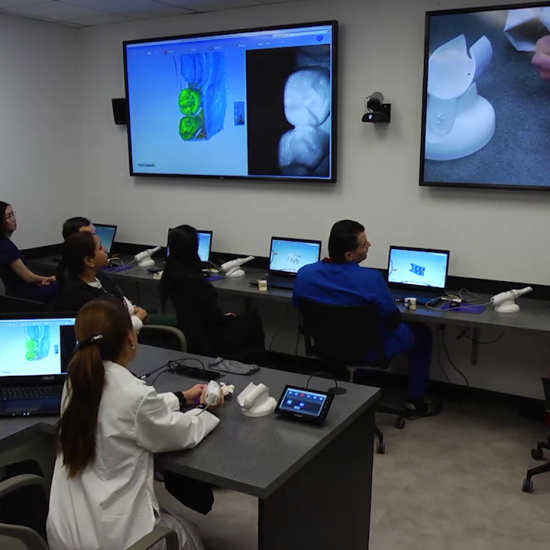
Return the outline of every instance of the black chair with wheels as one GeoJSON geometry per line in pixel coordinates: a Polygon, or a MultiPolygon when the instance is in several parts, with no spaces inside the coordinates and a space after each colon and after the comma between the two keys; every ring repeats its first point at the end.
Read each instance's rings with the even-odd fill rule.
{"type": "MultiPolygon", "coordinates": [[[[306,356],[317,358],[331,366],[345,368],[349,373],[349,381],[353,384],[356,371],[360,369],[375,369],[388,370],[391,362],[385,355],[380,320],[375,306],[338,306],[302,299],[299,303],[301,322],[301,331],[304,336],[306,356]],[[369,360],[369,356],[376,359],[369,360]]],[[[398,415],[396,427],[403,429],[405,425],[405,408],[379,402],[375,406],[376,412],[398,415]]],[[[375,432],[378,440],[377,451],[380,455],[385,453],[384,434],[375,426],[375,432]]]]}
{"type": "MultiPolygon", "coordinates": [[[[546,462],[545,464],[532,468],[527,471],[526,477],[523,481],[522,490],[524,492],[531,493],[533,490],[533,485],[532,476],[550,472],[550,462],[546,462]]],[[[537,447],[531,450],[531,455],[533,459],[539,461],[544,459],[544,454],[543,449],[550,450],[550,432],[547,432],[546,441],[540,442],[537,443],[537,447]]],[[[545,400],[545,405],[546,409],[550,414],[550,378],[542,378],[545,400]]]]}

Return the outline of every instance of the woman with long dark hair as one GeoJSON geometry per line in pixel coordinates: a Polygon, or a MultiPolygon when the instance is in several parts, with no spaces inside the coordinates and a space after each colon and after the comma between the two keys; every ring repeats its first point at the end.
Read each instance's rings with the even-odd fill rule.
{"type": "Polygon", "coordinates": [[[17,227],[17,221],[16,214],[11,205],[0,200],[0,278],[4,284],[7,294],[22,298],[43,302],[49,302],[54,298],[58,290],[55,277],[47,277],[35,274],[26,265],[25,258],[16,245],[12,242],[11,237],[17,227]]]}
{"type": "Polygon", "coordinates": [[[58,268],[57,277],[60,287],[60,293],[54,307],[58,311],[77,312],[87,303],[95,298],[107,295],[115,297],[126,306],[131,317],[134,328],[139,332],[147,316],[147,311],[134,305],[130,300],[125,297],[119,288],[103,271],[109,262],[108,255],[99,237],[87,231],[79,231],[68,237],[63,244],[61,261],[58,268]]]}
{"type": "Polygon", "coordinates": [[[89,302],[78,313],[75,329],[78,344],[68,370],[68,376],[63,396],[61,417],[56,427],[58,455],[55,466],[50,499],[50,511],[47,524],[48,539],[51,550],[118,550],[128,547],[160,524],[177,531],[181,550],[204,550],[198,530],[191,522],[178,519],[160,510],[153,489],[153,453],[181,450],[194,447],[215,428],[219,420],[204,407],[206,386],[199,385],[183,392],[160,394],[127,371],[128,365],[136,358],[138,343],[128,312],[119,299],[105,296],[89,302]],[[200,404],[186,413],[180,413],[181,404],[200,404]]]}
{"type": "Polygon", "coordinates": [[[246,311],[237,315],[230,313],[225,313],[218,307],[216,290],[206,279],[202,271],[202,264],[198,252],[198,234],[195,228],[187,225],[181,225],[170,232],[168,242],[170,253],[167,259],[161,283],[162,294],[164,299],[170,298],[176,311],[179,326],[186,336],[189,352],[212,356],[217,356],[249,362],[260,362],[265,349],[265,338],[261,320],[256,311],[246,311]]]}

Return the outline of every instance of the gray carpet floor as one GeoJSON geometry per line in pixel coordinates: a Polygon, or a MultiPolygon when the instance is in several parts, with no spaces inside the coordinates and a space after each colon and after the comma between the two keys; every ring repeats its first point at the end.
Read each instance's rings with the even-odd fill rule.
{"type": "MultiPolygon", "coordinates": [[[[468,404],[450,404],[439,417],[408,422],[403,432],[394,428],[390,417],[379,416],[379,425],[386,435],[386,454],[375,456],[370,550],[517,550],[521,548],[540,550],[550,548],[550,474],[535,478],[535,493],[527,494],[521,493],[521,483],[527,469],[537,464],[530,458],[530,450],[534,443],[545,436],[545,428],[504,409],[468,404]]],[[[255,499],[228,491],[217,491],[215,509],[207,517],[185,514],[198,523],[203,533],[207,550],[257,550],[257,504],[255,499]]],[[[181,513],[181,507],[158,486],[160,502],[174,512],[181,513]]]]}

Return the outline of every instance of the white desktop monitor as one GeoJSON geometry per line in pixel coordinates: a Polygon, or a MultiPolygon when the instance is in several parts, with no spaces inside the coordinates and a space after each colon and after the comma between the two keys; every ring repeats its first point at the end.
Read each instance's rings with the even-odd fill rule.
{"type": "Polygon", "coordinates": [[[446,250],[426,249],[406,247],[391,246],[389,251],[388,272],[388,285],[393,288],[415,288],[424,287],[442,290],[446,289],[450,255],[450,252],[446,250]]]}
{"type": "Polygon", "coordinates": [[[319,261],[321,252],[321,241],[278,237],[272,237],[269,260],[269,273],[275,275],[291,277],[295,276],[299,269],[305,266],[319,261]]]}
{"type": "Polygon", "coordinates": [[[0,315],[0,384],[17,379],[25,380],[29,377],[45,377],[47,381],[52,377],[65,376],[69,362],[74,350],[75,344],[74,326],[75,322],[74,314],[58,314],[50,313],[27,313],[0,315]]]}
{"type": "MultiPolygon", "coordinates": [[[[213,236],[213,232],[204,230],[197,230],[198,236],[198,252],[200,260],[205,263],[209,262],[211,251],[212,242],[213,236]]],[[[167,258],[170,254],[170,250],[167,242],[167,258]]],[[[171,227],[168,231],[168,237],[173,229],[171,227]]]]}
{"type": "Polygon", "coordinates": [[[108,254],[110,254],[115,237],[117,230],[117,226],[115,225],[94,224],[95,230],[96,237],[97,235],[100,239],[102,244],[106,249],[108,254]]]}

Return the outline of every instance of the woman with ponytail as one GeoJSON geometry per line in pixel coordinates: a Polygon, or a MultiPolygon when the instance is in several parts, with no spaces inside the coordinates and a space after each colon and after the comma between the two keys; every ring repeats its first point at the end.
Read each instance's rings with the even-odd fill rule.
{"type": "Polygon", "coordinates": [[[53,550],[118,550],[126,548],[161,524],[177,531],[181,550],[203,550],[200,534],[194,524],[161,511],[153,490],[153,453],[181,450],[194,447],[215,428],[219,420],[204,407],[206,386],[199,385],[183,392],[159,394],[126,369],[137,355],[137,337],[127,310],[120,300],[107,296],[92,300],[81,309],[76,319],[75,330],[78,343],[68,370],[68,376],[63,396],[61,417],[57,425],[57,455],[50,498],[50,512],[47,525],[49,546],[53,550]],[[199,405],[185,413],[179,412],[182,405],[199,405]]]}

